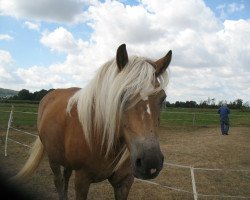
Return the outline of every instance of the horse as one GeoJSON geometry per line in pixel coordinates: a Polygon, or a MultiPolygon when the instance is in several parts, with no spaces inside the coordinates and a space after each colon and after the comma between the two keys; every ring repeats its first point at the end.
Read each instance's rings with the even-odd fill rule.
{"type": "Polygon", "coordinates": [[[144,57],[132,56],[128,57],[125,43],[117,48],[116,57],[108,61],[100,67],[93,79],[83,88],[56,89],[47,94],[39,103],[37,123],[39,137],[35,141],[29,157],[21,170],[12,179],[16,181],[25,180],[35,172],[45,154],[48,158],[50,167],[54,176],[54,183],[60,200],[68,200],[67,192],[69,180],[73,170],[75,174],[75,200],[81,200],[87,198],[89,188],[91,183],[96,183],[108,179],[114,190],[115,200],[122,200],[127,198],[135,177],[141,179],[152,179],[157,177],[163,167],[164,157],[160,149],[158,131],[160,119],[160,107],[166,96],[164,89],[168,83],[168,74],[167,69],[173,56],[171,50],[163,57],[156,61],[144,57]]]}

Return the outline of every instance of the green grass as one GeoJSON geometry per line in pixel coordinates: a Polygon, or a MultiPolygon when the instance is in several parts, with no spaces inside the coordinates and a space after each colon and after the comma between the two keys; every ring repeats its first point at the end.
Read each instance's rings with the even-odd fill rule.
{"type": "MultiPolygon", "coordinates": [[[[167,108],[162,110],[161,115],[161,125],[164,126],[215,126],[219,125],[219,116],[217,113],[217,109],[210,109],[188,108],[167,108]]],[[[229,115],[230,121],[230,125],[233,126],[250,126],[250,112],[246,112],[239,110],[232,110],[231,108],[231,114],[229,115]]]]}
{"type": "Polygon", "coordinates": [[[4,130],[7,129],[7,126],[9,118],[12,105],[14,106],[14,110],[13,121],[12,126],[16,127],[20,127],[20,128],[24,127],[35,128],[36,126],[37,115],[31,113],[37,113],[38,109],[38,105],[36,104],[18,104],[0,103],[0,129],[4,130]]]}
{"type": "Polygon", "coordinates": [[[26,103],[22,104],[16,104],[4,103],[0,103],[0,112],[3,111],[10,111],[13,104],[14,108],[15,111],[30,112],[37,112],[38,110],[38,104],[30,104],[26,103]]]}
{"type": "MultiPolygon", "coordinates": [[[[219,117],[217,113],[217,109],[212,109],[190,108],[167,108],[162,110],[161,115],[161,126],[172,126],[189,127],[196,126],[200,127],[205,126],[219,126],[219,117]]],[[[0,129],[6,129],[7,127],[11,106],[14,105],[14,111],[13,126],[18,127],[23,127],[36,128],[36,123],[37,115],[31,113],[37,113],[38,109],[38,104],[26,104],[28,103],[20,104],[21,103],[14,104],[4,103],[0,103],[0,129]]],[[[231,110],[230,119],[230,126],[250,126],[250,112],[244,112],[240,110],[231,110]]]]}

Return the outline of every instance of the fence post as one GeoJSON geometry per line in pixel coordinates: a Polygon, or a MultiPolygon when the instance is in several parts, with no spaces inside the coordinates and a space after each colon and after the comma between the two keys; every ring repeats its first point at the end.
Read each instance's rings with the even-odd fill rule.
{"type": "Polygon", "coordinates": [[[195,200],[199,199],[198,198],[198,194],[197,193],[195,181],[194,174],[194,168],[192,167],[190,167],[191,175],[192,182],[192,186],[194,199],[195,200]]]}
{"type": "Polygon", "coordinates": [[[10,129],[13,118],[14,106],[12,105],[10,114],[9,118],[8,125],[6,133],[5,142],[5,156],[7,156],[7,145],[8,141],[9,129],[10,129]]]}
{"type": "Polygon", "coordinates": [[[195,125],[196,115],[197,114],[193,113],[193,127],[195,125]]]}

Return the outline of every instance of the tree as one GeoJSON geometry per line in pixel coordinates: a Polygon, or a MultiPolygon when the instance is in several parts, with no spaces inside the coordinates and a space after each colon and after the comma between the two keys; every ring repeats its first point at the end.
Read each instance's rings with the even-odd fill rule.
{"type": "Polygon", "coordinates": [[[250,107],[250,102],[248,101],[244,103],[243,106],[244,108],[249,109],[250,107]]]}
{"type": "Polygon", "coordinates": [[[208,104],[206,100],[204,101],[200,101],[199,107],[200,106],[202,108],[207,108],[208,106],[208,104]]]}
{"type": "Polygon", "coordinates": [[[211,100],[211,105],[215,106],[217,104],[215,103],[216,99],[214,98],[213,98],[211,100]]]}
{"type": "Polygon", "coordinates": [[[39,101],[50,91],[52,90],[47,91],[47,90],[42,89],[42,90],[35,92],[34,92],[32,96],[33,96],[32,100],[39,101]]]}
{"type": "Polygon", "coordinates": [[[185,106],[186,107],[190,108],[194,108],[197,107],[197,103],[194,101],[186,101],[185,106]]]}
{"type": "Polygon", "coordinates": [[[237,99],[235,100],[236,106],[236,108],[242,108],[243,104],[243,100],[241,99],[237,99]]]}
{"type": "Polygon", "coordinates": [[[18,99],[21,100],[31,100],[31,98],[32,94],[28,91],[30,90],[23,89],[20,91],[19,92],[17,96],[18,99]]]}

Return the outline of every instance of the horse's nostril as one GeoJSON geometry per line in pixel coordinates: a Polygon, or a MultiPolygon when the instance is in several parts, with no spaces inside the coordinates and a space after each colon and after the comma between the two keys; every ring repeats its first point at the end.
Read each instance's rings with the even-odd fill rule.
{"type": "Polygon", "coordinates": [[[136,165],[137,167],[141,167],[142,166],[141,159],[139,157],[136,161],[136,165]]]}

